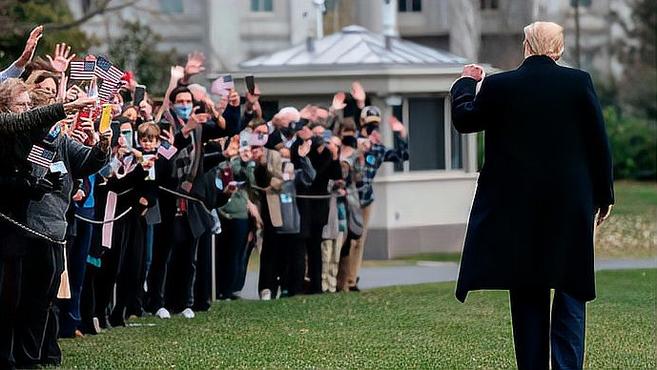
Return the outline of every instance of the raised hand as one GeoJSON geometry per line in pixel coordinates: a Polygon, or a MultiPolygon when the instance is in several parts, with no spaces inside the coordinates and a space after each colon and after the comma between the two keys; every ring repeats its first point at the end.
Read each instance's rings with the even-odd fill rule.
{"type": "Polygon", "coordinates": [[[81,117],[80,122],[79,128],[85,136],[86,134],[85,140],[82,142],[86,145],[92,146],[96,144],[97,140],[94,128],[94,124],[91,118],[87,117],[81,117]]]}
{"type": "Polygon", "coordinates": [[[306,157],[309,152],[310,152],[312,144],[312,141],[310,140],[306,140],[302,143],[304,144],[299,145],[298,149],[298,153],[299,157],[306,157]]]}
{"type": "Polygon", "coordinates": [[[220,116],[221,115],[222,115],[226,108],[228,104],[228,97],[226,96],[220,96],[219,100],[218,101],[215,105],[215,107],[220,116]]]}
{"type": "Polygon", "coordinates": [[[30,35],[26,43],[24,50],[19,58],[16,62],[16,66],[20,68],[24,68],[31,60],[33,56],[37,46],[39,40],[43,34],[43,26],[39,25],[31,31],[30,35]]]}
{"type": "Polygon", "coordinates": [[[474,64],[468,64],[470,65],[465,65],[461,76],[464,77],[469,77],[475,79],[476,81],[480,81],[484,78],[485,74],[485,72],[482,66],[474,64]]]}
{"type": "Polygon", "coordinates": [[[227,158],[231,158],[239,154],[239,135],[234,135],[231,139],[229,144],[225,151],[224,150],[224,154],[227,158]]]}
{"type": "Polygon", "coordinates": [[[388,119],[388,123],[390,126],[392,131],[395,132],[399,133],[402,137],[405,136],[405,127],[402,122],[393,115],[391,115],[388,119]]]}
{"type": "Polygon", "coordinates": [[[195,52],[188,54],[187,61],[184,70],[185,76],[189,77],[193,75],[197,74],[205,70],[205,68],[203,65],[205,61],[205,55],[201,52],[195,52]]]}
{"type": "Polygon", "coordinates": [[[331,108],[335,111],[341,110],[345,108],[346,106],[345,100],[346,96],[345,92],[340,91],[335,94],[333,98],[331,108]]]}
{"type": "Polygon", "coordinates": [[[64,104],[64,108],[65,112],[69,113],[73,113],[84,108],[93,108],[96,103],[96,99],[94,98],[83,97],[75,100],[75,101],[64,104]]]}
{"type": "Polygon", "coordinates": [[[98,145],[99,145],[100,149],[106,152],[110,149],[110,145],[112,140],[113,133],[111,128],[101,133],[100,133],[98,145]]]}
{"type": "Polygon", "coordinates": [[[163,140],[167,141],[168,143],[173,144],[175,140],[175,137],[173,133],[173,127],[169,127],[169,129],[161,131],[160,139],[163,140]]]}
{"type": "Polygon", "coordinates": [[[365,106],[366,96],[365,90],[359,81],[353,81],[351,87],[351,94],[354,99],[357,103],[357,106],[362,109],[365,106]]]}
{"type": "Polygon", "coordinates": [[[240,103],[240,97],[236,90],[235,89],[231,89],[228,96],[228,101],[231,106],[235,107],[239,107],[240,103]]]}
{"type": "Polygon", "coordinates": [[[145,120],[149,121],[153,119],[153,108],[146,100],[142,100],[139,105],[139,113],[141,117],[145,120]]]}
{"type": "Polygon", "coordinates": [[[254,105],[259,99],[260,95],[260,91],[257,84],[255,86],[254,92],[252,95],[251,93],[247,91],[246,94],[247,103],[251,104],[249,105],[254,105]]]}
{"type": "Polygon", "coordinates": [[[187,122],[183,128],[184,132],[188,133],[193,130],[200,125],[204,124],[211,119],[211,115],[208,113],[196,113],[199,107],[195,107],[187,122]]]}
{"type": "Polygon", "coordinates": [[[70,54],[71,48],[64,43],[56,44],[54,55],[54,58],[49,55],[46,56],[54,70],[61,73],[65,72],[68,68],[70,62],[75,58],[76,54],[70,54]]]}
{"type": "Polygon", "coordinates": [[[171,69],[171,80],[176,82],[184,78],[185,74],[185,70],[186,69],[181,66],[172,66],[171,69]]]}

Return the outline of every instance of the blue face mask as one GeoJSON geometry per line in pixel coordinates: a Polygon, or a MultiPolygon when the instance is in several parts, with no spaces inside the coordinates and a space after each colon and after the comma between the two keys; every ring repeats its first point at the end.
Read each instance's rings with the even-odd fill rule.
{"type": "Polygon", "coordinates": [[[190,104],[174,104],[173,107],[175,112],[178,117],[184,120],[188,120],[192,112],[193,106],[190,104]]]}

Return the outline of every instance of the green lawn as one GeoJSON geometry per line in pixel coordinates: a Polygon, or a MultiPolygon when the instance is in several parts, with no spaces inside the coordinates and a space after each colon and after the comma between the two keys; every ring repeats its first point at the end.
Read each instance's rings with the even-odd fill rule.
{"type": "Polygon", "coordinates": [[[616,204],[612,211],[612,215],[598,231],[596,249],[596,254],[602,258],[643,258],[657,255],[656,235],[657,231],[657,182],[634,182],[620,181],[615,183],[616,204]]]}
{"type": "MultiPolygon", "coordinates": [[[[137,327],[120,328],[92,337],[61,341],[64,355],[64,367],[103,368],[371,368],[511,368],[514,363],[507,294],[503,292],[479,292],[471,294],[466,304],[460,304],[453,298],[453,282],[379,289],[358,293],[304,297],[269,302],[253,301],[234,301],[214,305],[211,312],[199,315],[191,321],[178,317],[165,321],[149,318],[136,320],[137,327]]],[[[587,366],[594,368],[656,368],[657,364],[655,351],[656,341],[655,283],[657,279],[657,270],[604,271],[598,274],[599,298],[588,306],[587,366]]]]}
{"type": "MultiPolygon", "coordinates": [[[[596,238],[596,256],[603,259],[632,258],[643,258],[657,256],[657,183],[651,182],[617,181],[615,185],[616,204],[613,209],[611,217],[599,228],[596,238]]],[[[419,261],[437,261],[460,262],[460,252],[446,252],[444,253],[426,253],[403,257],[394,261],[398,264],[406,264],[419,261]]],[[[393,260],[386,263],[394,264],[393,260]]]]}

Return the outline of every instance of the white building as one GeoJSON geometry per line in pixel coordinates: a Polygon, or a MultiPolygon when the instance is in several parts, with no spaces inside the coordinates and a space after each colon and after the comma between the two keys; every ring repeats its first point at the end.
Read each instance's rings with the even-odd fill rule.
{"type": "Polygon", "coordinates": [[[381,126],[386,144],[392,148],[392,134],[385,123],[389,115],[393,114],[405,122],[408,129],[410,160],[401,165],[385,164],[376,176],[374,190],[376,198],[365,254],[365,258],[389,258],[423,252],[450,251],[460,250],[477,177],[477,152],[475,135],[459,135],[451,125],[448,91],[452,83],[461,73],[465,59],[440,50],[436,50],[393,37],[388,40],[382,34],[370,32],[359,26],[351,26],[315,42],[311,48],[304,42],[289,48],[244,62],[240,66],[240,74],[255,74],[262,91],[266,91],[267,104],[274,104],[279,107],[291,105],[301,107],[308,103],[328,104],[336,91],[348,91],[352,81],[359,80],[364,86],[373,105],[381,107],[384,115],[381,126]]]}
{"type": "MultiPolygon", "coordinates": [[[[139,0],[133,5],[117,11],[96,16],[83,25],[83,29],[101,41],[120,34],[120,19],[139,20],[150,25],[164,40],[158,47],[167,50],[175,47],[182,55],[194,50],[204,50],[208,56],[213,70],[234,71],[240,62],[297,44],[316,32],[316,11],[312,0],[139,0]]],[[[570,0],[390,0],[396,5],[398,17],[398,31],[401,37],[428,46],[467,55],[460,50],[465,36],[459,27],[464,17],[470,16],[478,26],[481,36],[475,59],[503,69],[512,68],[522,61],[522,27],[534,20],[553,20],[565,26],[567,50],[564,59],[573,65],[574,36],[574,13],[570,0]],[[463,7],[468,2],[474,5],[463,7]],[[473,14],[458,14],[465,11],[473,14]]],[[[631,22],[631,0],[592,0],[590,5],[580,7],[582,67],[605,76],[620,76],[621,66],[613,54],[613,44],[628,37],[617,19],[631,22]]],[[[323,15],[323,30],[326,35],[337,32],[346,25],[357,24],[377,33],[384,31],[380,14],[386,0],[326,0],[323,15]]],[[[80,17],[91,10],[91,0],[68,0],[75,17],[80,17]]],[[[126,0],[111,0],[110,6],[133,2],[126,0]]]]}

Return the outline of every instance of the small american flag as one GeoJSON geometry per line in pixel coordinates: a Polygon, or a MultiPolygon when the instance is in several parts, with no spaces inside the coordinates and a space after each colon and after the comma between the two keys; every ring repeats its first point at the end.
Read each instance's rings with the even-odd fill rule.
{"type": "Polygon", "coordinates": [[[112,64],[109,60],[101,56],[99,56],[96,61],[96,66],[95,75],[105,81],[110,81],[114,83],[118,83],[121,79],[123,75],[123,72],[112,64]]]}
{"type": "Polygon", "coordinates": [[[38,166],[42,167],[49,168],[55,157],[55,152],[47,150],[37,145],[33,145],[31,150],[27,158],[28,161],[38,166]]]}
{"type": "Polygon", "coordinates": [[[98,96],[101,102],[107,102],[112,98],[113,94],[117,91],[120,86],[120,83],[114,83],[108,80],[107,80],[102,83],[102,84],[101,88],[100,88],[98,96]]]}
{"type": "Polygon", "coordinates": [[[70,79],[75,80],[87,80],[93,78],[95,73],[96,63],[94,60],[74,61],[70,62],[71,68],[70,75],[70,79]]]}
{"type": "Polygon", "coordinates": [[[158,149],[158,154],[162,155],[165,159],[170,160],[177,152],[177,148],[167,142],[166,144],[163,143],[158,149]]]}
{"type": "Polygon", "coordinates": [[[234,88],[234,82],[232,76],[229,74],[222,76],[217,79],[212,83],[211,88],[211,92],[216,95],[228,95],[228,91],[234,88]]]}

